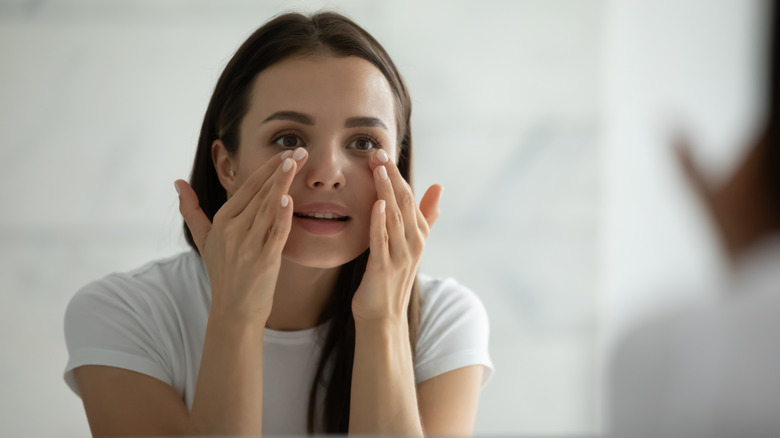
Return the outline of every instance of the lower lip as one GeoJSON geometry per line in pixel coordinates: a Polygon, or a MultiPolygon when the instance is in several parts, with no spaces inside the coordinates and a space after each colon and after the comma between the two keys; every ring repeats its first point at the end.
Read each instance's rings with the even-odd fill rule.
{"type": "Polygon", "coordinates": [[[318,235],[333,235],[339,233],[347,227],[348,221],[341,221],[303,218],[297,217],[293,217],[295,223],[310,233],[318,235]]]}

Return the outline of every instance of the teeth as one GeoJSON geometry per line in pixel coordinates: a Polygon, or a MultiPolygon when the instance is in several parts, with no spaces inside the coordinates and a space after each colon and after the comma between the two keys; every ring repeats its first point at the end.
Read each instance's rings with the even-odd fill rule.
{"type": "Polygon", "coordinates": [[[299,213],[298,215],[302,217],[311,217],[321,219],[340,219],[344,217],[336,214],[330,213],[299,213]]]}

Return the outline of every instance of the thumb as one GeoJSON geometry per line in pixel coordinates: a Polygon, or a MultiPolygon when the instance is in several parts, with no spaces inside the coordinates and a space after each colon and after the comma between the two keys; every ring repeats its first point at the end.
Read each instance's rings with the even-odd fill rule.
{"type": "Polygon", "coordinates": [[[205,238],[212,226],[211,222],[199,206],[199,202],[196,194],[189,184],[185,180],[175,180],[174,185],[179,195],[179,210],[192,235],[194,241],[200,253],[203,254],[205,238]]]}

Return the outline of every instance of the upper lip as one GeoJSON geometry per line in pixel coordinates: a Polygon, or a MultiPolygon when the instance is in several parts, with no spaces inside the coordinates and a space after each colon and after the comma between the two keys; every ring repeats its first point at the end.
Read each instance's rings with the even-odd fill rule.
{"type": "Polygon", "coordinates": [[[333,203],[309,203],[297,207],[294,212],[300,214],[326,213],[330,213],[335,214],[341,216],[349,216],[349,210],[345,207],[341,205],[333,203]]]}

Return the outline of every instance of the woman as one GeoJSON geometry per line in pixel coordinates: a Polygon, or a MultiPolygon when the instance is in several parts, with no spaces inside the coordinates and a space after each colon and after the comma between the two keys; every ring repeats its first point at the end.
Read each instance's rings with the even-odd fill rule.
{"type": "Polygon", "coordinates": [[[193,250],[125,274],[115,274],[87,286],[70,301],[64,326],[70,355],[64,378],[83,401],[93,435],[248,435],[296,433],[351,433],[397,435],[464,435],[472,433],[479,392],[493,370],[487,350],[488,319],[476,295],[451,280],[436,280],[416,273],[428,231],[438,215],[439,185],[430,187],[417,208],[411,188],[411,101],[403,80],[384,49],[365,30],[338,14],[322,13],[311,16],[283,14],[257,30],[239,49],[221,74],[204,119],[190,183],[175,181],[187,239],[193,250]]]}

